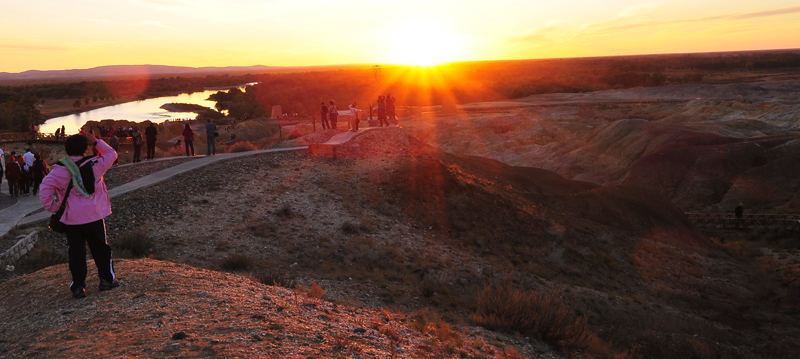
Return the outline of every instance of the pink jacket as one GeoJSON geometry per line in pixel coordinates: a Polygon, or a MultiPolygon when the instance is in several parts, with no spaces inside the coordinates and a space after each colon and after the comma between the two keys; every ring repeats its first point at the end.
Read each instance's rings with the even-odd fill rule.
{"type": "MultiPolygon", "coordinates": [[[[66,225],[76,225],[90,223],[104,218],[111,214],[111,207],[108,192],[103,177],[107,170],[111,167],[118,157],[117,153],[103,140],[98,139],[94,151],[100,155],[88,160],[94,162],[93,168],[95,179],[95,191],[92,199],[84,198],[76,189],[72,189],[67,200],[66,208],[61,220],[66,225]]],[[[55,201],[54,196],[57,192],[59,200],[64,197],[64,193],[71,179],[69,172],[65,166],[54,165],[51,172],[43,179],[40,188],[40,200],[46,210],[54,213],[58,211],[60,203],[55,201]]],[[[75,161],[81,160],[82,156],[69,156],[75,161]]]]}

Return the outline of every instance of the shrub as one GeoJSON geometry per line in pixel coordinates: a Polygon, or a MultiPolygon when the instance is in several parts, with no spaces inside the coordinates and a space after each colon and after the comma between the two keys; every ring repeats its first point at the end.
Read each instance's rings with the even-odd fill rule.
{"type": "Polygon", "coordinates": [[[54,265],[68,262],[68,256],[65,251],[61,251],[54,247],[48,244],[37,244],[30,253],[23,257],[17,265],[21,269],[25,271],[36,271],[54,265]]]}
{"type": "Polygon", "coordinates": [[[283,204],[280,209],[276,210],[276,215],[281,216],[286,218],[290,218],[293,216],[293,212],[291,206],[288,204],[283,204]]]}
{"type": "Polygon", "coordinates": [[[343,223],[341,227],[342,232],[346,234],[355,234],[359,233],[359,226],[349,221],[348,221],[344,223],[343,223]]]}
{"type": "Polygon", "coordinates": [[[142,230],[132,230],[123,233],[111,244],[114,250],[118,251],[117,256],[123,258],[139,258],[144,257],[154,252],[155,245],[153,240],[148,233],[142,230]]]}
{"type": "Polygon", "coordinates": [[[307,296],[313,298],[321,298],[325,295],[325,291],[315,282],[312,282],[307,292],[307,296]]]}
{"type": "Polygon", "coordinates": [[[240,141],[235,143],[228,148],[228,153],[235,153],[242,152],[253,151],[257,150],[257,147],[250,142],[248,141],[240,141]]]}
{"type": "Polygon", "coordinates": [[[165,157],[185,156],[186,154],[185,145],[181,144],[180,146],[173,146],[169,149],[165,155],[165,157]]]}
{"type": "Polygon", "coordinates": [[[221,260],[220,267],[225,270],[234,271],[240,271],[249,269],[253,266],[254,262],[253,257],[248,254],[244,253],[234,253],[221,260]]]}
{"type": "Polygon", "coordinates": [[[296,288],[296,283],[292,280],[283,272],[278,269],[273,269],[265,271],[264,270],[254,273],[252,276],[255,280],[263,284],[273,286],[278,286],[288,288],[296,288]]]}
{"type": "Polygon", "coordinates": [[[487,286],[478,298],[478,312],[472,316],[476,323],[491,330],[509,330],[536,337],[555,345],[566,348],[577,348],[582,349],[587,346],[590,333],[587,323],[588,316],[575,317],[573,299],[565,299],[555,292],[538,293],[534,291],[517,289],[513,285],[511,279],[507,278],[501,285],[487,286]]]}

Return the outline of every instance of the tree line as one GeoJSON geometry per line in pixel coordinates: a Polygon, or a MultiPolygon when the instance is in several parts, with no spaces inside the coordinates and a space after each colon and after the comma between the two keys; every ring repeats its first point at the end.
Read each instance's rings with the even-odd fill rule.
{"type": "MultiPolygon", "coordinates": [[[[46,99],[75,99],[74,106],[79,107],[92,101],[134,96],[141,99],[175,94],[202,91],[207,87],[232,86],[258,81],[256,86],[248,86],[245,91],[232,90],[227,94],[220,92],[212,98],[218,102],[217,110],[228,110],[230,117],[269,117],[272,105],[281,105],[283,113],[316,114],[321,102],[337,101],[341,109],[354,102],[364,109],[380,95],[392,94],[402,106],[425,106],[441,104],[444,97],[453,97],[461,103],[520,98],[536,94],[588,92],[616,88],[702,82],[705,74],[717,71],[752,71],[762,69],[800,69],[800,52],[771,52],[665,55],[503,61],[467,62],[448,64],[429,69],[404,66],[384,66],[298,72],[153,78],[145,77],[103,81],[85,81],[0,87],[0,130],[19,131],[27,129],[31,123],[42,123],[43,119],[37,105],[46,99]]],[[[219,113],[207,116],[221,117],[219,113]]]]}

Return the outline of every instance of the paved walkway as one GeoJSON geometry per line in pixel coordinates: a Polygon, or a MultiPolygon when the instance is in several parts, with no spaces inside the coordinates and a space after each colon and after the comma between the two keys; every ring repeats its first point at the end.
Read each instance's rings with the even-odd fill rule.
{"type": "MultiPolygon", "coordinates": [[[[215,156],[204,156],[177,165],[135,180],[109,190],[109,196],[113,198],[135,190],[153,185],[180,174],[191,171],[218,161],[267,153],[273,153],[290,151],[305,150],[307,146],[298,147],[269,149],[236,153],[219,154],[215,156]]],[[[0,210],[0,236],[5,235],[12,228],[18,225],[28,224],[48,219],[52,213],[45,211],[28,216],[32,213],[43,208],[37,196],[24,196],[16,198],[17,202],[11,206],[0,210]]],[[[173,160],[177,157],[168,157],[154,161],[173,160]]]]}

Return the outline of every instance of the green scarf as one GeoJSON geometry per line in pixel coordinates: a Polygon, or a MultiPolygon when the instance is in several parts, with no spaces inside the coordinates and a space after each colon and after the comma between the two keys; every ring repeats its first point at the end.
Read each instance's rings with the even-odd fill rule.
{"type": "Polygon", "coordinates": [[[65,166],[71,175],[74,188],[85,198],[92,199],[92,195],[88,194],[83,184],[83,181],[80,174],[80,170],[76,163],[68,156],[66,156],[58,161],[65,166]]]}

